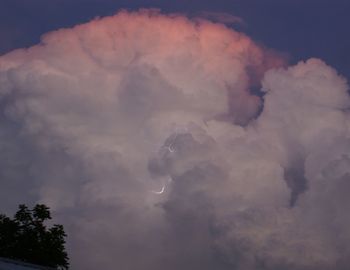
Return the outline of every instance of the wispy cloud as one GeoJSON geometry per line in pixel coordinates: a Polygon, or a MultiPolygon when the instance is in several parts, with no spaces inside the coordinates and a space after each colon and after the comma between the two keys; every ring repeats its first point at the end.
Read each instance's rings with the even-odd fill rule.
{"type": "Polygon", "coordinates": [[[236,24],[245,25],[246,23],[241,17],[235,16],[231,14],[223,12],[222,12],[202,11],[197,14],[198,17],[213,21],[225,24],[236,24]]]}

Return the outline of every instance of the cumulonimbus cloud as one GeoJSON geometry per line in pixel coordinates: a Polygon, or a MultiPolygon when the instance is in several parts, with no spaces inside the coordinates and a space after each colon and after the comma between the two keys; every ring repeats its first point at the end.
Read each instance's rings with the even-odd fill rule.
{"type": "Polygon", "coordinates": [[[350,218],[348,214],[349,166],[349,118],[347,110],[350,104],[347,82],[321,60],[313,59],[282,69],[282,60],[259,47],[248,37],[222,25],[200,20],[191,20],[179,15],[163,15],[153,10],[143,10],[138,12],[120,12],[114,16],[46,34],[39,45],[14,51],[0,58],[1,133],[0,156],[2,200],[7,207],[14,207],[17,198],[48,203],[67,228],[73,267],[79,269],[241,269],[347,269],[350,249],[350,218]],[[262,79],[263,99],[249,93],[250,86],[257,78],[262,79]]]}

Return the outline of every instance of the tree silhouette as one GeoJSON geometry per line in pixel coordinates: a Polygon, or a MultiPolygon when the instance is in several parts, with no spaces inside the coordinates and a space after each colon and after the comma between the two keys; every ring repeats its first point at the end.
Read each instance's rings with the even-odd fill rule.
{"type": "Polygon", "coordinates": [[[30,263],[51,267],[58,269],[69,269],[68,257],[64,247],[66,234],[62,225],[54,225],[50,228],[47,228],[44,224],[45,221],[51,219],[49,208],[45,205],[41,204],[37,204],[31,211],[26,205],[19,205],[19,209],[13,219],[10,218],[4,215],[0,215],[0,257],[2,257],[19,260],[30,263]]]}

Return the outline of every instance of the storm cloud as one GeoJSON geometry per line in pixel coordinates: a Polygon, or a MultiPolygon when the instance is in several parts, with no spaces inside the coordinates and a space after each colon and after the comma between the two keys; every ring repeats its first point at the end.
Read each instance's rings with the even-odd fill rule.
{"type": "Polygon", "coordinates": [[[320,59],[311,59],[286,68],[284,59],[257,45],[247,36],[221,24],[199,19],[189,19],[181,15],[162,15],[158,10],[142,10],[137,12],[122,11],[115,15],[44,35],[40,44],[27,49],[16,50],[0,57],[0,147],[1,203],[8,209],[15,207],[19,197],[29,202],[43,202],[51,207],[59,222],[64,224],[68,233],[68,246],[73,269],[208,269],[271,270],[290,269],[311,270],[346,269],[350,256],[350,218],[349,214],[350,168],[349,111],[350,99],[346,80],[320,59]],[[256,97],[251,89],[260,83],[263,94],[256,97]]]}

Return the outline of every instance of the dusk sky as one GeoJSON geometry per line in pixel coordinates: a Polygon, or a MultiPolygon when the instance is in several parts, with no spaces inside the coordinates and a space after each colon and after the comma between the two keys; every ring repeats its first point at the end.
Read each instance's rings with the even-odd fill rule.
{"type": "Polygon", "coordinates": [[[265,0],[165,1],[69,0],[0,0],[0,213],[12,214],[19,204],[44,203],[51,208],[55,223],[63,224],[67,233],[67,248],[72,269],[190,270],[348,270],[350,263],[350,102],[348,81],[350,77],[350,0],[265,0]]]}

